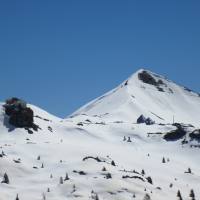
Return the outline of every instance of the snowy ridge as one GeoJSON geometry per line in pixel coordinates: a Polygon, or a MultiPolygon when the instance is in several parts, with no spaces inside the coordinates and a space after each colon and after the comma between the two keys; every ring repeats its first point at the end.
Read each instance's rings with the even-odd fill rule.
{"type": "Polygon", "coordinates": [[[180,86],[168,80],[162,76],[158,75],[146,70],[141,69],[131,76],[130,78],[115,89],[109,92],[101,97],[96,99],[85,106],[84,106],[74,113],[72,116],[83,114],[92,115],[105,115],[106,119],[124,120],[130,122],[135,122],[138,117],[143,114],[152,118],[158,123],[173,123],[173,115],[176,122],[185,123],[191,123],[198,126],[200,123],[200,99],[199,95],[180,86]],[[160,80],[163,82],[160,87],[164,91],[160,91],[153,85],[147,84],[138,79],[138,74],[142,72],[147,71],[156,81],[160,80]]]}
{"type": "Polygon", "coordinates": [[[0,200],[16,200],[17,193],[19,200],[61,200],[68,199],[86,200],[91,199],[122,200],[176,200],[181,198],[176,196],[179,189],[183,200],[191,200],[191,190],[193,189],[196,200],[200,199],[199,185],[200,181],[199,157],[200,145],[199,115],[200,99],[198,95],[179,86],[163,77],[148,71],[146,72],[153,78],[148,79],[148,75],[142,74],[155,85],[145,83],[138,78],[138,74],[143,73],[144,70],[140,70],[113,90],[91,102],[74,113],[71,117],[64,119],[58,118],[35,106],[28,104],[34,112],[34,123],[40,128],[31,134],[25,128],[16,128],[9,125],[2,103],[0,105],[0,182],[4,180],[5,172],[9,179],[9,184],[0,183],[0,200]],[[152,125],[136,124],[137,118],[142,114],[147,117],[151,117],[156,123],[152,125]],[[185,124],[172,124],[174,114],[176,122],[180,122],[185,124]]]}

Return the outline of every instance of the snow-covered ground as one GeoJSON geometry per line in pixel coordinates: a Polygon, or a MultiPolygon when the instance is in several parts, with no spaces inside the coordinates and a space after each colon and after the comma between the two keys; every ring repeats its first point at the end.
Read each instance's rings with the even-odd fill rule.
{"type": "Polygon", "coordinates": [[[147,72],[159,83],[157,86],[145,83],[138,78],[138,74],[144,71],[140,70],[115,89],[83,107],[65,119],[58,118],[32,105],[27,105],[34,110],[34,122],[41,128],[30,135],[24,128],[15,128],[10,125],[1,103],[0,108],[0,146],[1,150],[0,165],[0,182],[6,172],[9,178],[9,184],[0,183],[0,200],[15,200],[18,193],[19,200],[57,200],[72,199],[129,200],[133,199],[138,200],[148,199],[148,194],[152,200],[170,200],[177,199],[177,193],[179,189],[184,200],[189,200],[190,189],[194,189],[196,200],[200,200],[200,159],[199,154],[200,150],[198,140],[191,140],[190,133],[200,128],[200,99],[199,95],[149,71],[147,72]],[[168,133],[177,129],[177,125],[172,125],[173,120],[177,123],[181,123],[186,135],[178,139],[168,141],[163,138],[168,133]],[[136,121],[141,114],[155,121],[154,125],[137,124],[136,121]],[[187,173],[189,168],[191,169],[191,173],[187,173]],[[67,173],[68,179],[64,180],[67,173]]]}

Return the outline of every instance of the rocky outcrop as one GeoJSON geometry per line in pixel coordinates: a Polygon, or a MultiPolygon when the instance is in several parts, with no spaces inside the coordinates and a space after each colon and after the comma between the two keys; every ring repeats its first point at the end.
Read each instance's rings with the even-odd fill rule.
{"type": "Polygon", "coordinates": [[[176,126],[177,129],[172,131],[165,134],[163,138],[167,141],[175,141],[181,139],[185,136],[187,132],[181,124],[177,123],[176,123],[172,125],[176,126]]]}
{"type": "Polygon", "coordinates": [[[145,123],[146,117],[145,119],[144,115],[142,115],[137,119],[137,123],[140,124],[141,123],[145,123]]]}
{"type": "Polygon", "coordinates": [[[200,142],[200,129],[196,129],[198,130],[195,130],[191,133],[189,135],[191,139],[191,140],[195,140],[199,142],[200,142]]]}
{"type": "Polygon", "coordinates": [[[166,86],[162,80],[161,79],[157,80],[150,74],[146,71],[143,71],[139,73],[138,76],[139,80],[143,81],[144,83],[152,85],[156,87],[158,91],[163,92],[164,92],[164,89],[161,87],[159,86],[164,86],[162,85],[166,86]]]}
{"type": "Polygon", "coordinates": [[[147,125],[151,125],[155,124],[155,120],[154,122],[151,118],[147,117],[149,118],[144,117],[144,115],[141,115],[137,120],[138,125],[139,124],[144,123],[147,125]]]}
{"type": "Polygon", "coordinates": [[[138,78],[144,82],[145,83],[150,84],[156,86],[160,85],[159,84],[154,77],[150,75],[147,71],[142,71],[142,72],[138,74],[138,78]]]}
{"type": "Polygon", "coordinates": [[[5,101],[7,102],[4,104],[5,114],[9,116],[9,123],[15,127],[22,128],[32,128],[37,130],[37,126],[34,123],[34,119],[33,121],[34,115],[33,110],[27,106],[26,102],[22,100],[15,97],[12,98],[5,101]]]}

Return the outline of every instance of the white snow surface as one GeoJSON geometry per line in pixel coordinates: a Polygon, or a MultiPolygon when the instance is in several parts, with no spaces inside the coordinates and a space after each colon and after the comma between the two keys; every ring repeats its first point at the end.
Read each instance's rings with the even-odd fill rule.
{"type": "Polygon", "coordinates": [[[118,86],[118,87],[84,106],[74,113],[73,112],[72,116],[81,115],[79,114],[96,115],[101,116],[109,120],[121,120],[129,122],[135,122],[138,117],[142,114],[146,116],[150,117],[159,123],[173,123],[173,115],[176,122],[185,123],[191,123],[199,126],[200,122],[200,95],[191,91],[186,90],[184,87],[178,85],[162,76],[156,74],[152,72],[145,70],[157,80],[161,80],[164,84],[159,87],[163,88],[164,92],[160,92],[155,86],[145,83],[138,79],[138,73],[144,71],[143,69],[139,70],[128,79],[118,86]],[[127,85],[124,84],[127,82],[127,85]]]}
{"type": "Polygon", "coordinates": [[[164,83],[163,88],[164,92],[159,91],[155,86],[143,83],[138,77],[140,70],[115,89],[108,93],[84,106],[66,119],[60,119],[33,105],[27,105],[34,110],[34,121],[41,129],[30,134],[23,128],[15,128],[9,125],[8,120],[1,102],[0,109],[0,150],[4,152],[6,156],[0,157],[0,182],[3,178],[4,172],[8,174],[10,184],[0,183],[0,193],[0,200],[15,200],[18,193],[19,200],[58,200],[71,199],[84,200],[93,199],[108,200],[143,200],[145,195],[149,194],[152,200],[177,200],[177,193],[179,189],[184,200],[189,200],[190,189],[195,191],[196,200],[200,200],[200,159],[199,154],[200,148],[194,147],[199,145],[198,141],[190,141],[182,145],[183,139],[188,139],[191,132],[199,128],[200,110],[200,98],[198,94],[187,90],[163,77],[148,71],[157,81],[161,79],[164,83]],[[181,139],[174,141],[167,141],[162,138],[164,134],[177,128],[172,124],[174,115],[175,122],[194,125],[190,126],[185,125],[188,133],[181,139]],[[136,120],[142,114],[153,119],[157,123],[153,125],[137,124],[136,120]],[[66,172],[70,178],[60,183],[60,177],[65,178],[66,172]],[[98,157],[101,162],[91,158],[83,160],[86,156],[98,157]],[[147,176],[152,178],[153,184],[147,182],[147,176]],[[106,176],[109,172],[112,178],[107,180],[106,176]],[[190,167],[193,173],[186,173],[190,167]],[[132,142],[126,142],[129,136],[132,142]],[[104,166],[107,171],[102,171],[104,166]],[[165,164],[161,161],[165,158],[165,164]],[[114,160],[115,166],[111,165],[114,160]],[[140,173],[144,170],[145,174],[140,173]]]}

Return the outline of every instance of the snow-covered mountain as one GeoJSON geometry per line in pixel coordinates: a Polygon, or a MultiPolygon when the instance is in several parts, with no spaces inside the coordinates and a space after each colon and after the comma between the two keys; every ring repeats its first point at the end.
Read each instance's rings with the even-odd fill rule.
{"type": "Polygon", "coordinates": [[[173,117],[176,122],[191,123],[196,125],[200,125],[200,95],[184,87],[178,85],[162,76],[156,74],[146,70],[141,69],[134,74],[127,80],[113,90],[98,98],[84,106],[73,114],[73,116],[82,114],[103,116],[105,119],[116,120],[121,120],[129,122],[134,122],[137,120],[138,116],[142,114],[150,117],[159,123],[173,123],[173,117]]]}
{"type": "Polygon", "coordinates": [[[0,178],[4,183],[0,183],[0,200],[22,200],[26,199],[33,200],[56,200],[73,199],[128,200],[132,199],[139,200],[165,200],[182,199],[177,196],[178,190],[184,200],[200,199],[200,160],[199,156],[200,148],[200,132],[199,128],[200,98],[198,94],[176,84],[163,77],[146,70],[140,70],[115,89],[89,103],[81,108],[66,119],[60,119],[33,105],[26,105],[34,112],[34,125],[38,128],[17,128],[10,124],[9,116],[5,114],[4,102],[0,104],[0,178]],[[148,126],[145,118],[150,118],[151,122],[148,126]]]}

